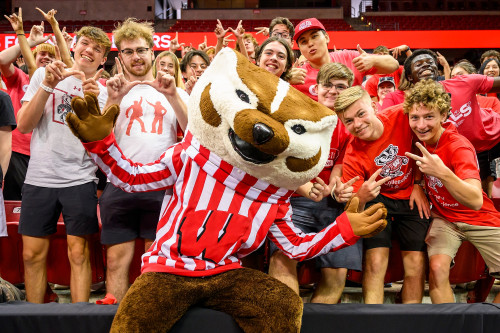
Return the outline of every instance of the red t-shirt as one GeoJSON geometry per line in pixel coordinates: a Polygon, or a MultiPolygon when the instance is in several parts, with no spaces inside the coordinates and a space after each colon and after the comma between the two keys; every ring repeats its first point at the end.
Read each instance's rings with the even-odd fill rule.
{"type": "MultiPolygon", "coordinates": [[[[343,64],[353,71],[354,77],[353,86],[360,85],[363,81],[364,75],[370,75],[375,73],[377,69],[373,68],[365,72],[360,72],[353,66],[352,60],[360,55],[358,51],[346,50],[342,50],[344,51],[331,52],[330,55],[331,62],[339,63],[343,64]]],[[[304,84],[298,85],[292,85],[297,89],[303,93],[307,95],[316,101],[318,100],[317,95],[313,90],[314,86],[316,85],[316,81],[319,70],[312,67],[307,61],[301,68],[305,68],[307,72],[304,84]]]]}
{"type": "Polygon", "coordinates": [[[499,114],[500,114],[500,102],[497,97],[490,97],[479,95],[476,96],[476,97],[481,108],[484,109],[489,109],[499,114]]]}
{"type": "Polygon", "coordinates": [[[405,92],[403,91],[397,90],[395,91],[387,94],[384,99],[380,110],[383,110],[395,105],[398,105],[404,102],[405,92]]]}
{"type": "MultiPolygon", "coordinates": [[[[494,207],[493,202],[489,200],[483,190],[483,205],[480,210],[476,211],[461,204],[453,198],[446,188],[438,178],[432,176],[424,175],[426,184],[427,192],[432,203],[432,210],[439,215],[451,222],[462,222],[474,225],[478,225],[500,227],[500,214],[494,207]]],[[[445,165],[461,179],[475,179],[480,180],[476,155],[474,148],[470,142],[463,136],[458,133],[456,127],[452,124],[446,122],[443,126],[445,129],[436,146],[427,146],[426,149],[430,152],[439,156],[445,165]]]]}
{"type": "Polygon", "coordinates": [[[382,121],[384,128],[382,136],[378,139],[373,141],[367,141],[354,137],[349,143],[347,147],[343,162],[343,174],[342,181],[346,182],[356,176],[360,176],[360,180],[353,185],[355,193],[357,192],[365,180],[369,179],[373,173],[382,167],[383,171],[377,180],[391,175],[392,179],[382,185],[380,193],[385,196],[394,199],[401,199],[408,200],[413,189],[413,173],[415,169],[415,164],[413,160],[405,156],[405,152],[412,152],[414,136],[409,124],[408,116],[404,114],[401,106],[396,106],[377,113],[377,117],[382,121]]]}
{"type": "Polygon", "coordinates": [[[396,90],[399,85],[400,79],[404,68],[403,66],[399,66],[398,70],[392,73],[388,74],[374,74],[366,81],[365,85],[365,89],[370,95],[370,97],[376,97],[379,95],[377,94],[379,79],[382,77],[393,77],[394,79],[396,90]]]}
{"type": "Polygon", "coordinates": [[[343,124],[339,119],[336,127],[333,133],[331,143],[329,156],[325,166],[318,176],[328,185],[330,176],[330,175],[334,165],[341,164],[343,163],[343,159],[345,154],[345,150],[350,139],[352,137],[343,124]]]}
{"type": "MultiPolygon", "coordinates": [[[[9,96],[10,95],[14,109],[14,111],[17,121],[17,114],[22,105],[21,103],[21,99],[24,95],[27,89],[30,82],[29,76],[20,69],[15,66],[15,70],[14,74],[9,77],[2,76],[6,85],[9,96]]],[[[30,155],[30,149],[31,133],[27,134],[22,134],[17,128],[12,131],[12,151],[27,155],[30,155]]]]}

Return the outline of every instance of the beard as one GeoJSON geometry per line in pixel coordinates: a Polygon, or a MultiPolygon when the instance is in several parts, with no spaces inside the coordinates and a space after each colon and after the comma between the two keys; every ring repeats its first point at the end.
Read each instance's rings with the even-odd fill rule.
{"type": "Polygon", "coordinates": [[[134,62],[135,63],[128,65],[126,64],[125,66],[127,71],[131,74],[138,77],[144,76],[150,71],[152,67],[152,63],[151,62],[147,62],[143,60],[141,60],[134,62]],[[143,65],[143,69],[141,70],[137,70],[133,68],[132,64],[142,64],[143,65]]]}

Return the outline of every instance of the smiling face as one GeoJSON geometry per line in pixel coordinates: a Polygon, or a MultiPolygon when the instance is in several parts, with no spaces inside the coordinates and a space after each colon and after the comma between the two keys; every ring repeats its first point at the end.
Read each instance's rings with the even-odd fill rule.
{"type": "Polygon", "coordinates": [[[491,77],[495,77],[500,76],[500,69],[497,62],[493,60],[491,60],[485,67],[483,74],[484,75],[491,77]]]}
{"type": "Polygon", "coordinates": [[[131,76],[131,80],[141,80],[146,76],[151,74],[152,65],[154,58],[153,52],[144,38],[138,38],[131,40],[123,40],[120,44],[120,51],[119,55],[122,63],[131,76]]]}
{"type": "Polygon", "coordinates": [[[328,54],[328,49],[329,37],[320,30],[313,29],[305,32],[300,35],[297,41],[301,54],[311,63],[321,66],[323,61],[328,54]]]}
{"type": "Polygon", "coordinates": [[[156,60],[156,67],[157,71],[162,71],[170,74],[170,75],[175,77],[175,64],[173,60],[170,56],[166,55],[161,58],[156,60]]]}
{"type": "Polygon", "coordinates": [[[225,47],[216,57],[205,73],[196,84],[190,96],[189,107],[190,130],[201,144],[230,164],[257,178],[279,187],[294,189],[316,176],[322,169],[327,160],[331,138],[337,119],[331,110],[315,102],[293,88],[286,82],[264,70],[253,65],[238,52],[225,47]]]}
{"type": "Polygon", "coordinates": [[[383,123],[376,117],[375,110],[375,103],[370,100],[369,96],[367,97],[363,97],[359,99],[347,108],[343,113],[339,114],[339,118],[352,135],[360,139],[367,141],[373,141],[379,138],[383,132],[383,123]]]}
{"type": "Polygon", "coordinates": [[[186,67],[187,75],[187,77],[194,76],[199,79],[206,69],[207,69],[208,65],[202,57],[197,55],[194,55],[189,62],[186,67]]]}
{"type": "Polygon", "coordinates": [[[467,75],[469,74],[466,70],[459,66],[455,66],[452,71],[451,74],[451,78],[454,78],[456,76],[463,75],[467,75]]]}
{"type": "Polygon", "coordinates": [[[293,37],[288,28],[285,24],[275,24],[270,34],[271,37],[277,37],[285,39],[290,45],[291,46],[293,46],[293,37]]]}
{"type": "Polygon", "coordinates": [[[94,73],[100,65],[102,65],[106,62],[105,51],[105,47],[99,44],[92,39],[85,36],[81,36],[78,40],[74,47],[74,54],[75,66],[86,74],[90,73],[94,73]]]}
{"type": "Polygon", "coordinates": [[[422,54],[417,56],[412,60],[411,65],[411,72],[408,76],[409,81],[415,84],[421,80],[428,79],[436,80],[438,76],[438,70],[437,65],[432,56],[427,54],[422,54]]]}
{"type": "Polygon", "coordinates": [[[317,84],[315,89],[318,95],[318,102],[321,104],[326,106],[332,110],[334,110],[335,101],[340,93],[349,87],[348,79],[338,79],[332,78],[328,83],[322,84],[317,84]]]}
{"type": "Polygon", "coordinates": [[[278,41],[274,41],[267,44],[264,48],[262,52],[258,61],[258,66],[266,70],[275,76],[280,77],[285,70],[287,61],[287,51],[285,47],[278,41]]]}
{"type": "Polygon", "coordinates": [[[44,67],[49,64],[55,60],[55,56],[49,52],[47,51],[38,51],[36,55],[35,61],[36,63],[37,68],[42,67],[44,67]]]}
{"type": "Polygon", "coordinates": [[[443,129],[441,125],[446,119],[446,115],[440,114],[439,110],[434,109],[430,109],[423,105],[413,105],[412,109],[409,112],[409,125],[420,141],[424,142],[430,145],[435,145],[438,141],[442,133],[443,129]]]}
{"type": "Polygon", "coordinates": [[[395,87],[393,83],[391,82],[382,82],[382,83],[378,85],[377,94],[380,102],[381,101],[382,101],[388,93],[394,92],[395,91],[395,87]]]}

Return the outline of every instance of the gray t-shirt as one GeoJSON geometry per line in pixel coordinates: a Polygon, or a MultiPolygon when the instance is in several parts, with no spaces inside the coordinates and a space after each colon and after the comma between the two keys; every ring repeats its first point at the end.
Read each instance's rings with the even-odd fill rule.
{"type": "MultiPolygon", "coordinates": [[[[60,188],[84,184],[93,181],[98,182],[95,173],[97,168],[86,152],[81,143],[72,133],[66,123],[66,114],[73,111],[71,107],[71,99],[76,96],[83,96],[82,81],[74,76],[70,76],[59,83],[49,97],[45,106],[41,119],[33,131],[31,142],[31,156],[27,172],[25,183],[42,187],[60,188]]],[[[34,73],[22,102],[30,101],[39,88],[45,76],[45,68],[40,68],[34,73]]],[[[105,87],[98,83],[100,91],[98,98],[99,104],[102,109],[107,99],[107,92],[105,87]]]]}

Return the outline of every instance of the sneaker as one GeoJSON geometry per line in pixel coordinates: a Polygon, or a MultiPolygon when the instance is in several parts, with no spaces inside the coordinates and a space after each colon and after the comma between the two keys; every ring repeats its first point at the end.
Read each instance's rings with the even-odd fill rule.
{"type": "Polygon", "coordinates": [[[104,298],[96,301],[96,304],[101,305],[112,305],[117,304],[117,300],[111,293],[107,293],[104,298]]]}

